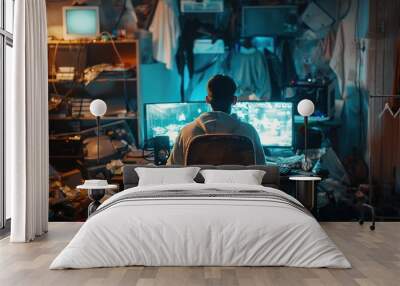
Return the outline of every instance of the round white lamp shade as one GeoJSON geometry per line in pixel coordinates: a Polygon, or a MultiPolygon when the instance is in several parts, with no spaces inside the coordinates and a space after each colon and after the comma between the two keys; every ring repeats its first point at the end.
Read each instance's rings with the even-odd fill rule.
{"type": "Polygon", "coordinates": [[[314,112],[315,108],[313,103],[311,100],[307,99],[303,99],[298,103],[297,108],[298,112],[301,116],[306,117],[311,116],[314,112]]]}
{"type": "Polygon", "coordinates": [[[90,110],[91,114],[97,117],[103,116],[106,112],[107,111],[107,107],[106,103],[102,100],[98,99],[94,100],[93,100],[90,105],[90,110]]]}

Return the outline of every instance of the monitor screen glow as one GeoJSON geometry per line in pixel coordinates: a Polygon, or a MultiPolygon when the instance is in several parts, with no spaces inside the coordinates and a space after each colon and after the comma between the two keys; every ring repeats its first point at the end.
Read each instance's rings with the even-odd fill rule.
{"type": "Polygon", "coordinates": [[[269,147],[291,147],[293,144],[293,105],[289,102],[239,102],[233,106],[232,113],[236,114],[242,122],[246,122],[253,126],[258,132],[262,145],[269,147]]]}
{"type": "Polygon", "coordinates": [[[201,114],[211,110],[208,104],[202,102],[198,103],[174,103],[152,104],[146,104],[146,136],[147,140],[157,136],[169,136],[171,147],[175,142],[176,138],[183,127],[197,118],[201,114]]]}
{"type": "MultiPolygon", "coordinates": [[[[239,102],[233,106],[232,113],[237,115],[239,119],[252,125],[258,131],[262,145],[269,147],[291,147],[293,143],[293,105],[289,102],[239,102]]],[[[169,136],[171,145],[173,145],[181,129],[187,124],[191,122],[204,112],[211,111],[210,106],[204,102],[196,103],[178,103],[146,104],[146,139],[149,140],[156,136],[169,136]]]]}
{"type": "Polygon", "coordinates": [[[99,34],[99,12],[98,7],[82,6],[84,7],[63,7],[64,29],[64,39],[70,40],[73,39],[92,39],[96,38],[99,34]]]}

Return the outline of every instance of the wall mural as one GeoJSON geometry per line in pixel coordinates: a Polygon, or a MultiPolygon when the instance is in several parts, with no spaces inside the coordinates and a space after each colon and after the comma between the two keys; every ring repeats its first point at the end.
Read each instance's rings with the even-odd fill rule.
{"type": "MultiPolygon", "coordinates": [[[[268,161],[280,164],[283,177],[290,170],[301,170],[304,157],[304,134],[303,119],[298,113],[296,107],[302,99],[311,99],[315,105],[315,111],[310,119],[309,138],[309,156],[312,161],[311,170],[324,178],[318,186],[317,201],[321,220],[350,220],[358,217],[360,204],[371,200],[368,178],[369,172],[365,157],[367,145],[367,92],[360,87],[365,75],[364,54],[356,45],[366,48],[364,40],[353,36],[360,31],[356,5],[343,6],[337,1],[317,1],[313,4],[305,1],[231,1],[225,1],[223,13],[183,13],[179,15],[180,36],[177,40],[176,67],[167,72],[178,74],[181,101],[191,104],[204,100],[207,82],[210,77],[218,73],[228,74],[234,78],[238,86],[237,95],[240,101],[291,103],[294,112],[291,137],[293,148],[266,149],[268,161]],[[315,11],[324,16],[317,21],[309,21],[315,11]],[[262,22],[274,13],[275,23],[262,22]],[[279,4],[287,4],[283,9],[279,4]]],[[[150,85],[155,82],[141,81],[138,60],[145,64],[153,62],[148,30],[157,14],[157,1],[78,1],[99,7],[100,30],[109,32],[101,34],[101,42],[67,42],[62,40],[62,7],[70,5],[70,1],[48,1],[49,49],[49,76],[50,152],[51,173],[50,186],[50,220],[85,220],[89,200],[86,192],[74,189],[86,178],[103,178],[113,183],[122,184],[121,168],[124,163],[152,163],[152,135],[176,135],[180,126],[196,116],[199,108],[184,108],[179,104],[167,111],[175,116],[170,118],[147,118],[144,124],[146,142],[139,142],[137,112],[142,106],[138,106],[139,84],[150,85]],[[97,134],[96,121],[89,111],[89,104],[95,97],[107,101],[108,111],[101,123],[101,133],[97,134]],[[154,127],[151,120],[168,121],[168,125],[154,127]],[[100,162],[97,158],[97,135],[100,141],[100,162]],[[147,48],[142,47],[147,41],[147,48]]],[[[400,214],[392,205],[389,211],[395,216],[400,214]]],[[[283,181],[283,188],[294,188],[288,183],[283,181]]],[[[199,6],[187,6],[187,9],[203,9],[199,6]]],[[[266,122],[258,122],[261,127],[266,122]]]]}

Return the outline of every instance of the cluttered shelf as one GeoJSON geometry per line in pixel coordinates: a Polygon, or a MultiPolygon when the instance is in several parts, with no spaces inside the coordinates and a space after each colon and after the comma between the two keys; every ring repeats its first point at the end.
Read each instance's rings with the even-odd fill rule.
{"type": "Polygon", "coordinates": [[[112,41],[110,40],[56,40],[52,39],[48,41],[48,45],[50,46],[61,45],[90,45],[88,44],[97,45],[118,44],[133,44],[137,43],[138,39],[117,39],[112,41]]]}
{"type": "Polygon", "coordinates": [[[51,155],[50,154],[49,159],[82,159],[83,156],[81,155],[51,155]]]}
{"type": "Polygon", "coordinates": [[[140,48],[139,41],[134,38],[115,38],[107,33],[101,33],[101,38],[94,39],[64,40],[53,38],[48,39],[49,136],[49,161],[52,172],[50,179],[50,220],[54,221],[85,220],[87,215],[87,207],[90,202],[84,192],[74,188],[87,179],[105,179],[114,184],[122,185],[122,168],[123,164],[147,162],[142,151],[136,149],[137,139],[137,103],[140,97],[139,83],[140,79],[140,48]],[[90,110],[90,104],[95,99],[103,99],[107,105],[107,111],[97,124],[96,119],[90,110]]]}
{"type": "MultiPolygon", "coordinates": [[[[133,82],[137,81],[137,78],[100,78],[92,80],[94,82],[133,82]]],[[[61,80],[52,78],[47,80],[49,81],[47,82],[52,83],[66,84],[73,83],[81,83],[85,82],[81,79],[71,80],[61,80]]]]}
{"type": "MultiPolygon", "coordinates": [[[[96,119],[97,118],[91,117],[86,117],[82,116],[78,117],[68,116],[55,116],[50,115],[49,118],[49,120],[77,120],[81,121],[82,120],[91,121],[95,121],[96,119]]],[[[106,121],[109,120],[135,120],[137,119],[137,115],[135,114],[129,114],[131,115],[111,116],[105,116],[101,119],[106,121]]]]}

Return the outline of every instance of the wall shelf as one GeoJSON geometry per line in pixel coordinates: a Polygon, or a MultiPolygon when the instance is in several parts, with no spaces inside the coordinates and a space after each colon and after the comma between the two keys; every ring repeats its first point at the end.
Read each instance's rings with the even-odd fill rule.
{"type": "Polygon", "coordinates": [[[49,40],[48,43],[49,46],[62,45],[109,45],[113,43],[117,45],[124,44],[135,44],[137,43],[137,39],[118,39],[113,41],[109,40],[103,41],[105,40],[97,40],[49,40]]]}
{"type": "MultiPolygon", "coordinates": [[[[95,82],[107,83],[110,82],[136,82],[137,80],[137,78],[99,78],[91,81],[90,82],[90,83],[95,82]]],[[[85,83],[82,79],[70,80],[62,80],[52,79],[48,79],[48,83],[65,84],[77,83],[78,84],[85,84],[85,83]]]]}
{"type": "MultiPolygon", "coordinates": [[[[96,119],[97,118],[89,117],[71,117],[73,116],[61,117],[49,115],[49,120],[54,120],[54,121],[58,120],[75,121],[95,121],[96,119]]],[[[104,120],[136,120],[138,116],[134,115],[129,115],[131,116],[106,116],[101,118],[102,122],[104,120]]]]}

